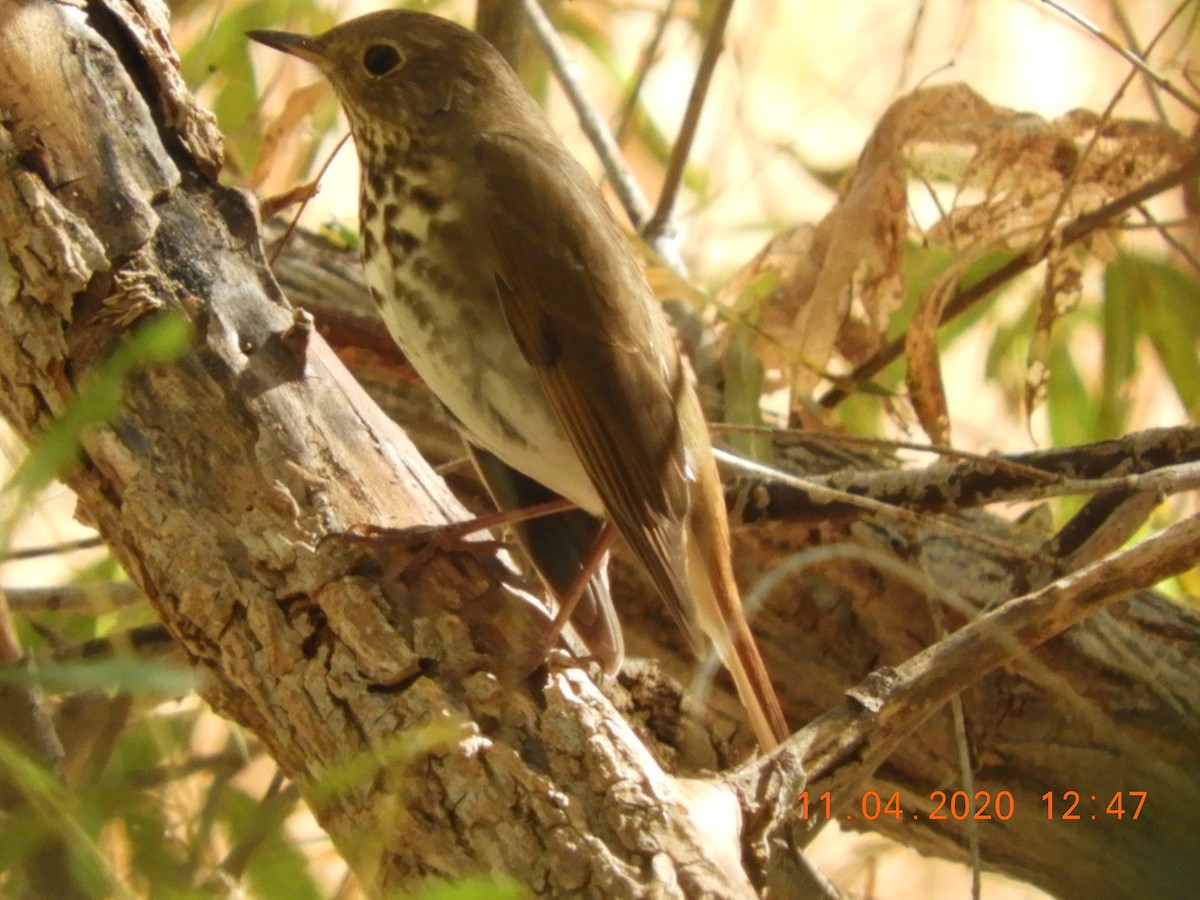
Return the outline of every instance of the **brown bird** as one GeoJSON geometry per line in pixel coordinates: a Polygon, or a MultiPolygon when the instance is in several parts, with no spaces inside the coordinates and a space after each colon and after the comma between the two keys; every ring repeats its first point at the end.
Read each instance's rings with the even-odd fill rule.
{"type": "Polygon", "coordinates": [[[661,308],[608,205],[581,165],[572,157],[501,55],[477,34],[438,17],[413,11],[385,11],[357,18],[316,37],[251,31],[250,38],[313,63],[332,84],[349,118],[361,165],[360,216],[364,264],[373,297],[394,340],[473,443],[591,514],[613,522],[648,572],[665,603],[699,655],[711,640],[732,676],[761,747],[773,749],[789,732],[747,624],[732,571],[724,498],[705,421],[661,308]]]}

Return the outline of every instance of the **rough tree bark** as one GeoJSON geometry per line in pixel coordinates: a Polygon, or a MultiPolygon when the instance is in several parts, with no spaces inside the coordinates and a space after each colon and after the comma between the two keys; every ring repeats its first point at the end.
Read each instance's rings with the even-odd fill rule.
{"type": "MultiPolygon", "coordinates": [[[[989,537],[986,547],[912,524],[842,518],[820,524],[766,523],[742,530],[740,565],[748,577],[812,543],[859,547],[852,559],[817,561],[773,595],[755,621],[792,722],[799,725],[831,709],[822,731],[806,730],[767,764],[700,779],[744,745],[680,726],[677,697],[649,667],[598,688],[585,670],[557,662],[528,680],[511,673],[546,615],[494,550],[423,552],[424,543],[395,541],[385,553],[325,537],[353,526],[427,527],[464,514],[403,433],[364,394],[302,313],[289,306],[266,268],[251,202],[216,182],[219,150],[210,121],[181,88],[160,8],[155,3],[0,1],[0,413],[31,440],[68,406],[82,379],[145,317],[175,309],[195,323],[196,344],[178,364],[146,368],[128,380],[121,415],[86,435],[79,465],[66,477],[91,520],[207,679],[204,694],[217,709],[256,732],[284,770],[306,787],[320,819],[365,883],[383,891],[433,876],[504,872],[546,896],[635,896],[798,896],[808,891],[784,849],[805,842],[811,829],[778,820],[793,805],[806,763],[812,783],[901,791],[907,810],[928,812],[931,790],[961,786],[952,725],[945,714],[917,717],[870,782],[884,754],[870,731],[904,715],[902,707],[884,704],[889,670],[938,639],[926,593],[873,562],[884,555],[917,563],[931,583],[952,586],[971,608],[946,614],[952,628],[979,609],[1040,588],[1061,575],[1038,539],[979,515],[962,521],[989,537]],[[378,759],[369,776],[336,790],[320,789],[321,777],[366,754],[378,759]]],[[[1012,791],[1018,811],[1010,822],[979,823],[985,865],[1022,876],[1063,897],[1185,896],[1197,880],[1200,673],[1189,663],[1200,621],[1151,594],[1111,609],[972,685],[963,698],[976,790],[1012,791]],[[1140,821],[1048,821],[1040,795],[1070,790],[1107,799],[1115,790],[1149,792],[1140,821]]],[[[633,653],[657,657],[679,675],[692,667],[633,575],[620,587],[633,653]]],[[[878,822],[904,843],[960,859],[968,839],[961,822],[878,822]]],[[[284,281],[343,279],[343,261],[295,259],[284,281]]],[[[395,376],[384,346],[341,339],[349,359],[395,376]]],[[[863,826],[857,795],[834,795],[834,817],[863,826]]]]}

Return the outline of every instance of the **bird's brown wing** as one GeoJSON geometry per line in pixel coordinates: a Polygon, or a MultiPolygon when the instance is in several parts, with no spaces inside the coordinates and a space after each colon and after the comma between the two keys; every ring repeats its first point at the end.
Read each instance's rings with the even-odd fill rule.
{"type": "Polygon", "coordinates": [[[676,408],[677,394],[690,389],[671,334],[620,228],[586,173],[559,143],[488,133],[477,144],[477,159],[486,190],[477,211],[484,218],[483,237],[495,273],[499,299],[522,352],[539,374],[542,386],[614,523],[642,561],[684,632],[698,646],[699,639],[687,584],[684,524],[688,503],[688,463],[676,408]]]}

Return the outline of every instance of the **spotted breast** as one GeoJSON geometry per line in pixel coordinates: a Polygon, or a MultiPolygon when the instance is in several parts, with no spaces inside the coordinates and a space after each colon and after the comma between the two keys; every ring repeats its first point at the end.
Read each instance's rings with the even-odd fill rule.
{"type": "Polygon", "coordinates": [[[371,294],[391,334],[416,370],[472,440],[520,472],[537,473],[541,483],[594,514],[604,509],[544,392],[535,371],[522,355],[495,292],[494,275],[483,258],[472,250],[481,244],[463,211],[472,201],[470,180],[454,179],[438,155],[421,152],[408,141],[390,139],[374,152],[375,138],[355,130],[362,168],[359,209],[364,267],[371,294]],[[546,458],[558,460],[554,467],[546,467],[546,458]]]}

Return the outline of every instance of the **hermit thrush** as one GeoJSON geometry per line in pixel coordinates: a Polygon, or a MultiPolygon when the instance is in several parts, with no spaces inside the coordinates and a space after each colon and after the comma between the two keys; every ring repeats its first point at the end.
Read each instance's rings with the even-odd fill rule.
{"type": "Polygon", "coordinates": [[[723,494],[702,412],[662,312],[614,216],[586,172],[572,157],[502,57],[481,37],[444,19],[412,11],[385,11],[357,18],[316,37],[253,31],[250,38],[313,63],[332,84],[349,118],[361,165],[360,218],[364,264],[371,293],[394,340],[473,443],[593,515],[608,518],[626,539],[697,653],[711,640],[728,667],[761,746],[771,749],[788,734],[782,713],[744,616],[733,574],[723,494]]]}

